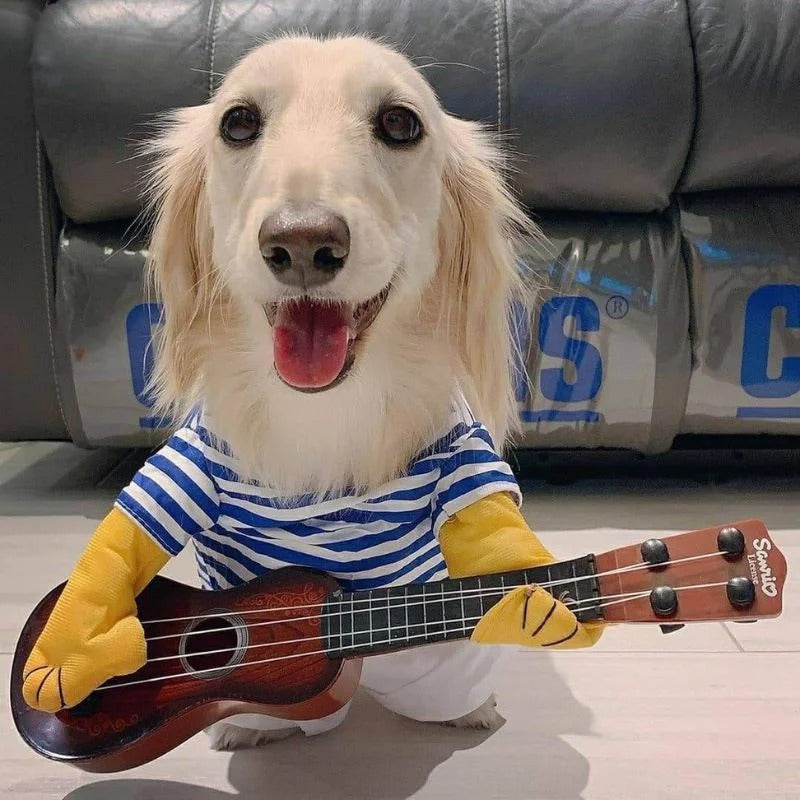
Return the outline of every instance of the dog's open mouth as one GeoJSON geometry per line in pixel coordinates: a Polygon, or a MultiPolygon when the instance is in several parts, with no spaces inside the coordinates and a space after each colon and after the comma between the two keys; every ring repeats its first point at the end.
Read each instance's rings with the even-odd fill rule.
{"type": "Polygon", "coordinates": [[[274,335],[274,363],[279,376],[288,386],[303,391],[319,391],[331,388],[344,378],[352,366],[355,358],[355,344],[374,321],[386,300],[391,287],[387,287],[370,300],[355,306],[344,302],[335,302],[305,297],[269,304],[264,308],[274,335]]]}

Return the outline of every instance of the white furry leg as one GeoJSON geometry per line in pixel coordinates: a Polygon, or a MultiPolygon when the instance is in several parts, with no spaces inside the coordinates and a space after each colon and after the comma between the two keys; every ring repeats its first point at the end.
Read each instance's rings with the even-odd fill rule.
{"type": "Polygon", "coordinates": [[[230,724],[223,721],[212,724],[205,732],[209,735],[211,749],[219,751],[229,751],[259,747],[288,737],[300,731],[300,727],[287,728],[275,730],[258,730],[230,724]]]}
{"type": "Polygon", "coordinates": [[[462,728],[468,728],[490,730],[494,730],[500,727],[504,720],[496,709],[497,704],[495,695],[493,693],[483,704],[473,711],[459,718],[441,723],[446,726],[462,728]]]}

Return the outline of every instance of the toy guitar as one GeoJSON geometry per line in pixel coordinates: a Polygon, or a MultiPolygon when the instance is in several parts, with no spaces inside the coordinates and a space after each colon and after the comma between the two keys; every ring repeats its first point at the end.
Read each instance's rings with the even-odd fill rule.
{"type": "Polygon", "coordinates": [[[13,662],[10,693],[14,722],[23,739],[40,755],[93,772],[111,772],[139,766],[167,752],[212,723],[235,713],[259,713],[296,720],[319,718],[335,712],[351,699],[359,683],[362,657],[448,640],[468,638],[481,618],[508,590],[536,583],[567,604],[582,622],[597,620],[613,623],[657,623],[667,632],[693,621],[731,620],[745,622],[780,615],[787,562],[759,520],[748,520],[727,526],[708,528],[519,572],[347,593],[329,576],[296,568],[281,569],[235,589],[211,592],[195,589],[157,576],[136,600],[148,643],[148,662],[138,673],[107,682],[76,707],[52,715],[31,709],[22,697],[23,667],[62,589],[56,587],[37,606],[22,631],[13,662]]]}

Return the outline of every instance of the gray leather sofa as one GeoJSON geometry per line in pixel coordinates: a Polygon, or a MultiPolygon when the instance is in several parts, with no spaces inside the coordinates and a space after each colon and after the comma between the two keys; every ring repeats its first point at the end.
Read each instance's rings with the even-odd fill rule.
{"type": "Polygon", "coordinates": [[[156,114],[176,106],[203,103],[231,64],[261,37],[288,29],[369,31],[401,44],[425,69],[446,107],[456,114],[485,121],[507,135],[515,150],[517,190],[551,239],[553,253],[531,253],[529,258],[548,285],[533,320],[520,320],[520,335],[530,346],[531,392],[519,392],[526,447],[550,449],[624,448],[639,453],[664,453],[688,435],[713,443],[793,441],[800,433],[800,10],[797,0],[263,0],[57,0],[0,0],[0,99],[0,251],[2,332],[0,440],[31,438],[71,439],[82,445],[151,445],[163,437],[144,390],[154,309],[142,296],[143,241],[134,220],[140,208],[137,193],[142,164],[130,156],[156,114]]]}

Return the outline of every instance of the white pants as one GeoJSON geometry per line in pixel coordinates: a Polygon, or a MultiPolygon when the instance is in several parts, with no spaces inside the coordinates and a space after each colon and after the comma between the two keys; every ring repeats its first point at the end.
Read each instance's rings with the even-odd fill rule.
{"type": "MultiPolygon", "coordinates": [[[[475,644],[467,640],[430,645],[399,652],[364,658],[360,685],[387,709],[417,721],[442,722],[456,719],[478,709],[493,693],[493,669],[507,648],[475,644]]],[[[350,703],[323,719],[302,721],[286,720],[258,714],[242,714],[223,720],[229,724],[256,730],[279,730],[299,727],[306,735],[321,734],[336,727],[346,718],[350,703]]]]}

